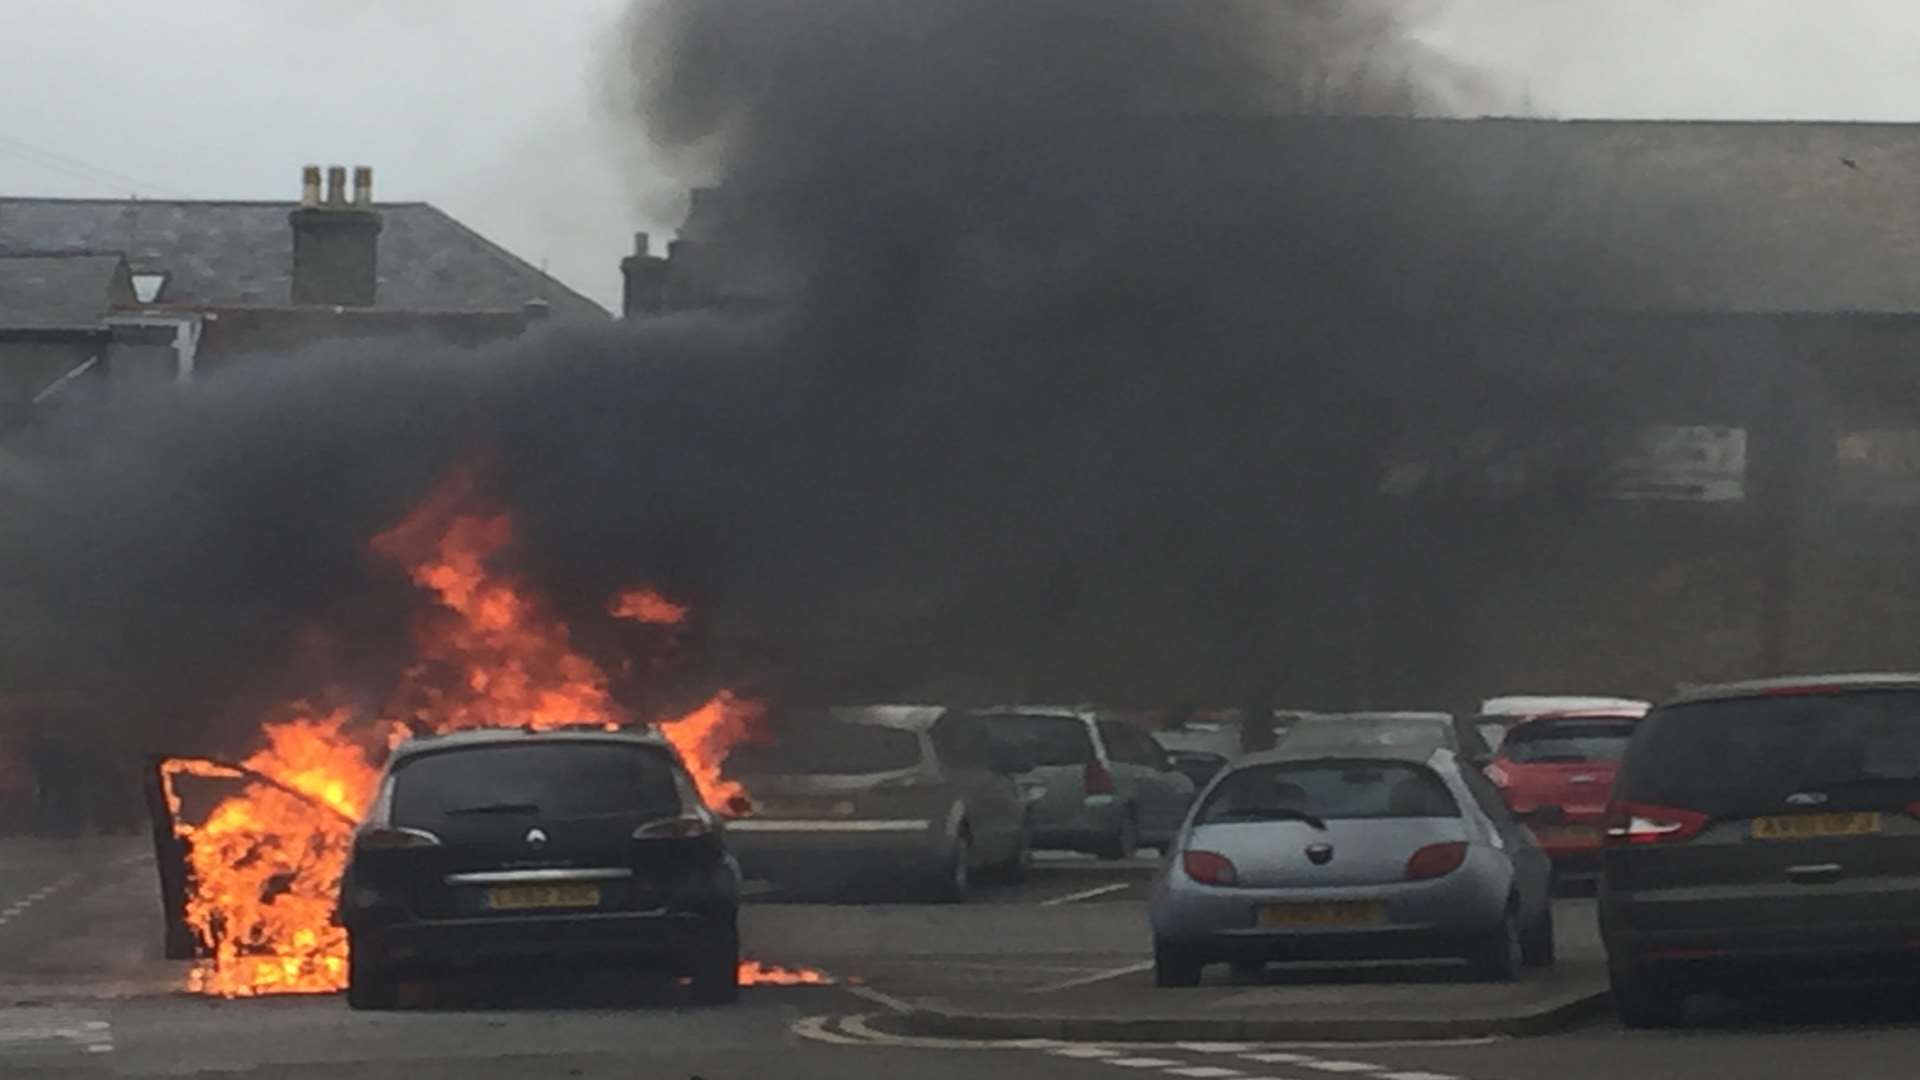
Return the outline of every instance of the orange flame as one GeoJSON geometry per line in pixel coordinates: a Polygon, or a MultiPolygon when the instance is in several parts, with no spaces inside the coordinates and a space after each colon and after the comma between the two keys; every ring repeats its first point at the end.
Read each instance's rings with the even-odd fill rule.
{"type": "Polygon", "coordinates": [[[744,985],[829,985],[834,982],[833,978],[818,970],[805,968],[796,969],[775,965],[768,965],[754,960],[743,960],[739,969],[739,981],[744,985]]]}
{"type": "Polygon", "coordinates": [[[689,607],[672,602],[652,589],[637,589],[622,593],[610,604],[608,612],[611,617],[653,625],[676,626],[684,623],[689,613],[689,607]]]}
{"type": "MultiPolygon", "coordinates": [[[[434,603],[416,625],[416,656],[382,719],[364,721],[356,733],[346,710],[317,715],[303,707],[263,728],[264,746],[242,763],[245,771],[198,759],[173,759],[162,765],[177,834],[189,843],[187,921],[210,951],[190,978],[190,988],[224,996],[333,991],[346,984],[345,931],[333,922],[335,894],[349,854],[353,827],[372,799],[379,771],[360,747],[396,742],[406,734],[488,727],[626,726],[634,719],[613,699],[606,670],[575,649],[569,629],[524,582],[494,565],[513,543],[512,519],[504,513],[472,510],[476,486],[472,474],[461,471],[371,546],[376,553],[400,564],[434,603]],[[199,823],[184,822],[173,780],[182,774],[247,781],[199,823]]],[[[720,776],[721,764],[760,711],[724,690],[691,714],[659,724],[696,779],[702,799],[718,810],[743,790],[720,776]]],[[[689,612],[648,588],[615,596],[607,608],[611,616],[665,626],[683,622],[689,612]]],[[[741,972],[747,981],[818,982],[825,976],[746,963],[741,972]]]]}

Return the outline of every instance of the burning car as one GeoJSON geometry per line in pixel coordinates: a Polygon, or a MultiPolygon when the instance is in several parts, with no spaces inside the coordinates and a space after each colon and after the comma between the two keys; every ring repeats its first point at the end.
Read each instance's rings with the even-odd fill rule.
{"type": "Polygon", "coordinates": [[[568,959],[628,962],[686,976],[697,1000],[731,1003],[739,992],[738,866],[726,850],[719,821],[702,803],[694,782],[669,744],[657,735],[588,729],[538,732],[494,729],[414,740],[396,749],[379,784],[372,809],[356,832],[340,896],[340,916],[349,937],[348,1001],[356,1009],[391,1007],[404,972],[435,972],[492,961],[568,959]]]}

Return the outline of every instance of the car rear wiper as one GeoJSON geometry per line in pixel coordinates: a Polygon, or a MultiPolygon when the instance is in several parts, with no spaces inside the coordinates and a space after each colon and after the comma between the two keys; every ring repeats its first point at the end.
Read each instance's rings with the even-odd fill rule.
{"type": "Polygon", "coordinates": [[[526,814],[539,813],[540,807],[536,804],[521,802],[499,802],[501,803],[482,804],[445,811],[447,817],[460,816],[496,814],[526,814]]]}
{"type": "Polygon", "coordinates": [[[1287,807],[1260,807],[1233,810],[1220,815],[1221,819],[1244,818],[1255,820],[1292,820],[1302,822],[1319,831],[1326,831],[1328,827],[1324,819],[1309,812],[1287,807]]]}

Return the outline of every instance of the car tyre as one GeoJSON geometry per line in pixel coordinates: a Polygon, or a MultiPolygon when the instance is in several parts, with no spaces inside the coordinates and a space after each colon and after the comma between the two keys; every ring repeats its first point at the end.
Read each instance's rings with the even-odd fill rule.
{"type": "Polygon", "coordinates": [[[1100,858],[1111,861],[1128,859],[1137,851],[1141,844],[1136,812],[1129,806],[1123,812],[1115,833],[1104,841],[1095,854],[1100,858]]]}
{"type": "Polygon", "coordinates": [[[399,1000],[399,981],[394,971],[378,954],[377,949],[363,937],[349,932],[348,978],[347,1001],[350,1009],[361,1011],[382,1011],[396,1008],[399,1000]]]}
{"type": "Polygon", "coordinates": [[[1472,979],[1483,982],[1511,982],[1517,978],[1521,962],[1522,936],[1518,915],[1513,906],[1509,905],[1498,928],[1475,943],[1467,957],[1472,979]]]}
{"type": "Polygon", "coordinates": [[[931,902],[957,904],[965,902],[972,889],[972,843],[970,833],[964,827],[957,837],[947,861],[943,864],[930,884],[928,895],[931,902]]]}
{"type": "Polygon", "coordinates": [[[1610,970],[1611,995],[1617,1017],[1624,1027],[1638,1030],[1670,1028],[1681,1024],[1685,1018],[1686,995],[1681,990],[1645,972],[1629,972],[1616,968],[1610,970]]]}
{"type": "Polygon", "coordinates": [[[737,929],[730,926],[715,941],[705,946],[694,956],[689,975],[691,995],[697,1003],[707,1005],[724,1005],[738,1002],[741,990],[739,979],[740,953],[737,929]]]}
{"type": "Polygon", "coordinates": [[[1162,988],[1188,988],[1200,986],[1205,965],[1202,958],[1195,950],[1156,938],[1154,945],[1154,970],[1155,986],[1162,988]]]}
{"type": "Polygon", "coordinates": [[[1556,961],[1557,953],[1552,902],[1548,901],[1538,919],[1534,920],[1523,933],[1520,945],[1520,957],[1522,965],[1532,968],[1550,968],[1556,961]]]}

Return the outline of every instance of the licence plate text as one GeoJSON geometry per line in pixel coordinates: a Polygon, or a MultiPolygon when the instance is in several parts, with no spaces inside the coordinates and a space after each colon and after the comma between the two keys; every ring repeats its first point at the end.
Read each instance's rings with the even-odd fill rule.
{"type": "Polygon", "coordinates": [[[1881,815],[1876,812],[1860,812],[1774,816],[1757,818],[1751,822],[1751,834],[1755,839],[1770,840],[1786,840],[1878,834],[1881,830],[1881,815]]]}
{"type": "Polygon", "coordinates": [[[600,899],[599,887],[592,885],[526,885],[494,887],[488,890],[488,908],[495,910],[516,910],[546,908],[573,908],[598,906],[600,899]]]}
{"type": "Polygon", "coordinates": [[[1357,901],[1302,904],[1265,904],[1258,910],[1258,925],[1263,928],[1373,924],[1384,920],[1384,907],[1380,902],[1357,901]]]}

